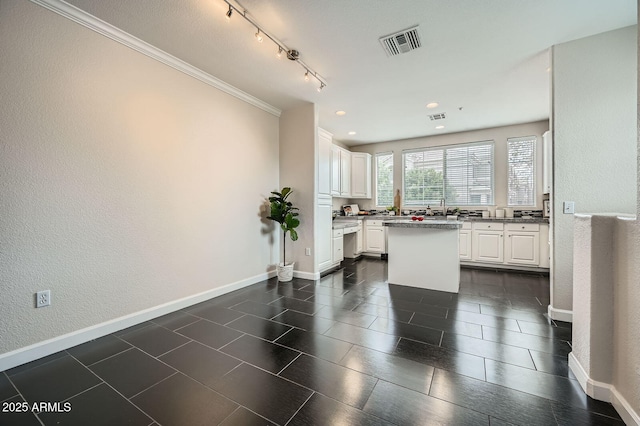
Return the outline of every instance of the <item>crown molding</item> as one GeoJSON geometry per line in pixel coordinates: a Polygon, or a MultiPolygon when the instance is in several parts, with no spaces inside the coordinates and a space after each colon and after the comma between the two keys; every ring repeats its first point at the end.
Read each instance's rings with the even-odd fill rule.
{"type": "Polygon", "coordinates": [[[281,110],[189,64],[126,32],[62,0],[30,0],[34,3],[54,12],[91,30],[175,69],[200,81],[278,117],[281,115],[281,110]]]}

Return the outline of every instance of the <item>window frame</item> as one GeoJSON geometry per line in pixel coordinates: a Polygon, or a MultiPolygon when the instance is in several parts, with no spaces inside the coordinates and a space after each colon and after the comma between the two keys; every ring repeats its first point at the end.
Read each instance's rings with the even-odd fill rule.
{"type": "Polygon", "coordinates": [[[507,138],[506,157],[507,179],[506,196],[507,206],[516,208],[529,207],[537,207],[537,187],[536,183],[537,177],[537,135],[531,135],[529,136],[507,138]],[[532,185],[531,191],[532,195],[532,204],[512,204],[510,195],[511,191],[510,187],[511,185],[511,171],[512,163],[510,160],[510,142],[522,142],[525,141],[532,141],[531,169],[532,173],[531,179],[532,185]]]}
{"type": "Polygon", "coordinates": [[[403,206],[415,208],[424,208],[431,205],[431,203],[425,204],[407,204],[406,187],[406,155],[417,152],[442,151],[442,162],[443,184],[442,193],[445,194],[445,189],[444,184],[447,178],[446,172],[447,168],[447,151],[453,149],[457,149],[476,146],[491,146],[491,152],[490,190],[490,202],[483,204],[479,203],[473,204],[469,203],[463,204],[445,198],[447,206],[478,207],[495,206],[496,200],[495,177],[496,168],[495,145],[495,140],[482,140],[484,141],[466,142],[457,144],[443,145],[402,150],[402,184],[403,206]]]}
{"type": "Polygon", "coordinates": [[[394,188],[393,184],[394,166],[394,151],[377,152],[374,157],[375,159],[375,175],[375,203],[376,207],[387,207],[393,204],[393,198],[394,188]],[[391,176],[391,199],[389,204],[380,204],[379,197],[379,184],[378,180],[379,176],[379,165],[378,161],[379,157],[386,157],[390,155],[391,163],[391,168],[390,172],[391,176]]]}

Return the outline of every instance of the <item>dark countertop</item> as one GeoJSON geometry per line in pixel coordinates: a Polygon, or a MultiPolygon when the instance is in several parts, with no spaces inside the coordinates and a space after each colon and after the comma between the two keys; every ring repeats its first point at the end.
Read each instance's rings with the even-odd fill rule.
{"type": "MultiPolygon", "coordinates": [[[[492,217],[488,218],[463,216],[458,218],[458,221],[478,221],[504,223],[530,223],[549,224],[549,218],[536,217],[526,218],[516,217],[518,218],[498,218],[492,217]]],[[[338,221],[350,221],[352,222],[360,220],[383,220],[387,221],[402,220],[406,220],[411,218],[411,216],[400,216],[378,215],[364,215],[360,216],[339,216],[334,219],[334,224],[338,221]]],[[[432,221],[434,220],[445,221],[444,216],[426,216],[424,221],[432,221]]]]}
{"type": "Polygon", "coordinates": [[[462,227],[462,221],[454,220],[433,220],[413,221],[410,219],[405,218],[402,220],[392,220],[384,222],[384,226],[396,228],[426,228],[449,229],[453,230],[458,229],[462,227]]]}
{"type": "Polygon", "coordinates": [[[358,221],[353,219],[349,220],[339,220],[341,221],[334,220],[332,225],[332,229],[342,229],[354,226],[358,226],[358,221]]]}

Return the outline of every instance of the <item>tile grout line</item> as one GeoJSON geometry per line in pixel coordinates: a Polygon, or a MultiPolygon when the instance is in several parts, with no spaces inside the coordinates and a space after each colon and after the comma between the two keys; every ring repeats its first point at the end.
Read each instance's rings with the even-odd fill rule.
{"type": "MultiPolygon", "coordinates": [[[[216,348],[209,346],[205,344],[205,346],[209,347],[213,349],[221,352],[222,353],[226,353],[221,350],[222,349],[245,336],[249,335],[250,334],[243,332],[239,332],[243,334],[223,345],[218,348],[216,348]]],[[[202,342],[197,342],[200,343],[202,342]]]]}
{"type": "Polygon", "coordinates": [[[151,385],[147,387],[128,398],[130,400],[134,398],[148,390],[165,381],[178,374],[185,374],[177,370],[175,372],[170,375],[151,385]]]}
{"type": "Polygon", "coordinates": [[[280,376],[281,373],[292,364],[299,358],[303,355],[303,352],[300,351],[296,357],[292,360],[276,374],[276,376],[280,376]]]}
{"type": "MultiPolygon", "coordinates": [[[[23,401],[28,402],[27,400],[8,374],[5,373],[7,372],[2,372],[14,388],[18,393],[10,398],[12,398],[16,396],[20,396],[21,397],[23,401]]],[[[38,413],[31,412],[33,415],[42,426],[45,426],[43,421],[42,421],[38,415],[38,413]]],[[[42,364],[45,365],[47,364],[42,364]]]]}
{"type": "MultiPolygon", "coordinates": [[[[158,359],[163,356],[167,354],[185,346],[189,344],[194,342],[194,339],[192,339],[186,336],[183,337],[185,337],[189,340],[188,341],[180,345],[165,352],[158,355],[154,358],[158,359]]],[[[179,335],[182,336],[184,335],[179,335]]]]}
{"type": "Polygon", "coordinates": [[[312,391],[311,395],[307,398],[290,418],[285,422],[284,426],[287,426],[291,421],[306,404],[316,392],[312,390],[312,391]]]}
{"type": "MultiPolygon", "coordinates": [[[[100,380],[107,386],[136,408],[147,416],[154,422],[158,423],[153,416],[152,416],[144,410],[142,409],[136,404],[115,388],[110,384],[105,381],[92,370],[88,367],[83,364],[76,358],[70,354],[75,360],[92,374],[100,380]]],[[[176,372],[177,374],[177,369],[176,372]]]]}

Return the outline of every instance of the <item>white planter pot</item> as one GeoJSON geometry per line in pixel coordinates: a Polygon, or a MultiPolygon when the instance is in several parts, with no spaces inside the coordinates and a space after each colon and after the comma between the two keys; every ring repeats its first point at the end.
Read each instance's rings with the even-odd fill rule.
{"type": "Polygon", "coordinates": [[[284,282],[291,281],[293,277],[293,271],[295,262],[290,263],[285,265],[281,263],[277,265],[277,276],[279,281],[284,282]]]}

